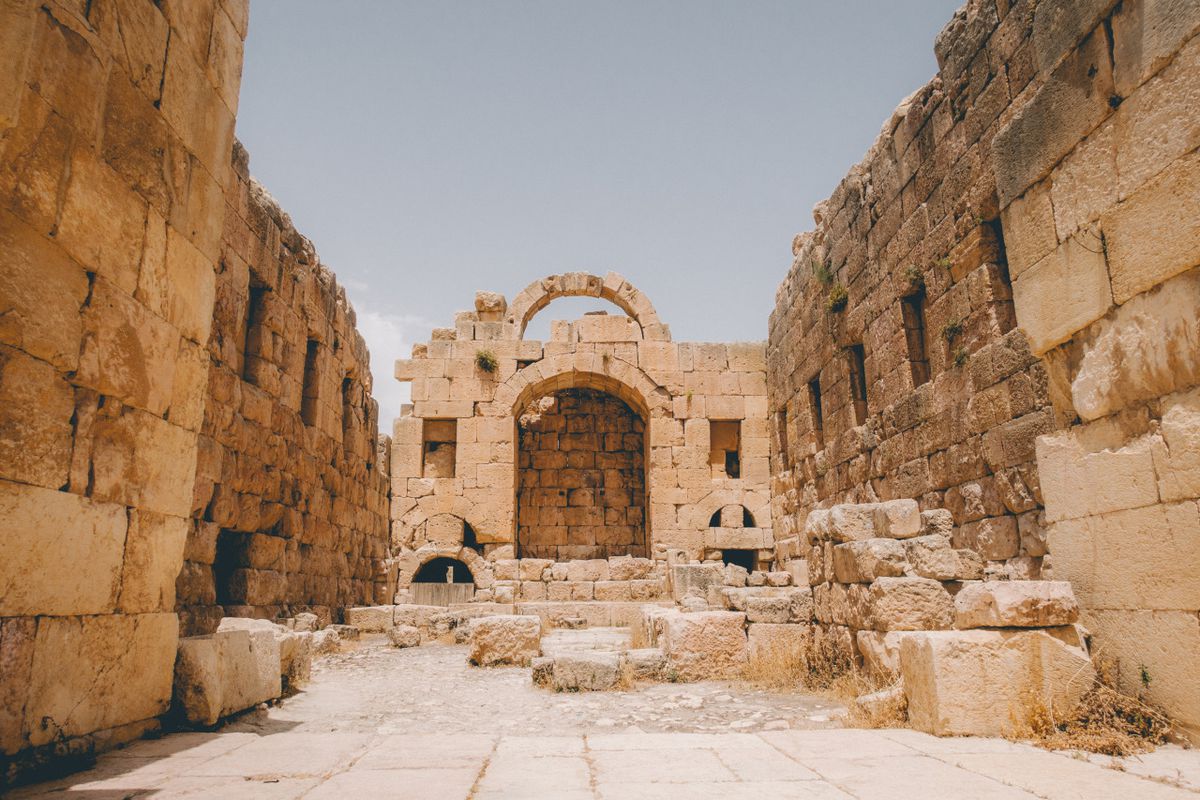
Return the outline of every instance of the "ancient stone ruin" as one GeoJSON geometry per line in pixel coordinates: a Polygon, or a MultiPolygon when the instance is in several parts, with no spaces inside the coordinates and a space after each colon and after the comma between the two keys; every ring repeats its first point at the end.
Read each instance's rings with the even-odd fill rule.
{"type": "Polygon", "coordinates": [[[0,719],[1,787],[166,729],[212,727],[305,686],[315,657],[379,640],[403,649],[456,641],[472,664],[526,668],[534,684],[572,693],[658,682],[739,681],[756,662],[817,652],[892,683],[860,704],[899,703],[911,728],[937,735],[1004,735],[1048,708],[1066,714],[1104,673],[1121,690],[1170,716],[1180,738],[1200,741],[1200,79],[1200,6],[1188,0],[968,0],[935,41],[939,74],[898,105],[869,151],[814,213],[814,228],[798,236],[761,343],[676,343],[649,298],[628,277],[569,272],[537,279],[510,296],[487,290],[384,378],[374,375],[345,290],[251,172],[248,153],[234,138],[247,0],[110,0],[86,2],[0,3],[0,719]],[[529,320],[561,296],[605,299],[614,309],[552,324],[548,342],[526,337],[529,320]],[[411,405],[380,411],[370,394],[376,378],[411,383],[411,405]]]}

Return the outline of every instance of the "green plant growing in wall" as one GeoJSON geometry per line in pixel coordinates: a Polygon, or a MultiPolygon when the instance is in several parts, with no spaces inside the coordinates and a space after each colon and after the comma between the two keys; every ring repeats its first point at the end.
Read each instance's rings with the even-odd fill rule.
{"type": "Polygon", "coordinates": [[[915,264],[909,266],[904,270],[903,277],[910,291],[915,292],[919,292],[924,290],[925,286],[923,270],[915,264]]]}
{"type": "Polygon", "coordinates": [[[961,335],[963,331],[963,323],[961,319],[955,319],[947,322],[943,327],[941,333],[944,340],[949,343],[954,341],[957,337],[961,335]]]}
{"type": "Polygon", "coordinates": [[[829,262],[822,262],[814,260],[812,263],[812,272],[817,281],[822,285],[827,287],[831,285],[834,279],[833,271],[829,262]]]}
{"type": "Polygon", "coordinates": [[[485,349],[477,351],[475,358],[475,363],[478,368],[487,373],[494,373],[498,368],[498,359],[495,353],[490,350],[485,349]]]}
{"type": "Polygon", "coordinates": [[[966,364],[969,359],[969,354],[965,347],[959,347],[954,354],[954,363],[956,367],[961,367],[966,364]]]}
{"type": "Polygon", "coordinates": [[[952,270],[953,266],[953,262],[951,260],[948,256],[944,256],[936,262],[938,266],[948,271],[952,270]]]}
{"type": "Polygon", "coordinates": [[[838,313],[845,309],[848,303],[848,290],[840,283],[835,283],[829,290],[825,303],[826,310],[831,313],[838,313]]]}

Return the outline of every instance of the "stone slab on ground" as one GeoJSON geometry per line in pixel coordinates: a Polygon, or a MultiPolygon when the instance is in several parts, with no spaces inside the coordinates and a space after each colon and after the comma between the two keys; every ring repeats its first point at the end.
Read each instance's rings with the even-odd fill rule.
{"type": "Polygon", "coordinates": [[[470,650],[469,661],[478,666],[507,665],[529,666],[533,659],[541,654],[540,642],[542,627],[541,620],[535,616],[509,615],[479,618],[473,621],[470,628],[470,650]]]}

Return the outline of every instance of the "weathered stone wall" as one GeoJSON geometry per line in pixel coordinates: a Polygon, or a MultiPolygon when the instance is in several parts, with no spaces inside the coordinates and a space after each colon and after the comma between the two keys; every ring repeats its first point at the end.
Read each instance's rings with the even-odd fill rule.
{"type": "Polygon", "coordinates": [[[923,509],[948,508],[956,524],[953,547],[972,549],[986,559],[985,578],[1050,576],[1071,580],[1100,653],[1118,659],[1122,684],[1163,705],[1193,730],[1200,729],[1200,689],[1193,665],[1200,650],[1196,459],[1200,338],[1194,316],[1200,297],[1198,39],[1200,5],[1166,0],[970,0],[937,38],[938,76],[899,106],[865,158],[815,212],[817,229],[796,239],[794,264],[778,293],[768,348],[776,537],[789,542],[810,509],[840,502],[915,497],[923,509]],[[854,412],[854,345],[863,345],[867,402],[863,425],[854,412]],[[824,435],[818,438],[808,386],[820,381],[824,435]],[[832,301],[843,286],[849,295],[843,311],[832,301]]]}
{"type": "Polygon", "coordinates": [[[251,615],[370,602],[379,590],[386,545],[386,446],[380,463],[366,351],[343,293],[273,202],[247,177],[246,158],[233,136],[248,10],[245,0],[94,0],[88,3],[14,1],[0,4],[0,674],[0,778],[45,756],[112,746],[153,726],[168,706],[180,627],[209,630],[221,612],[212,565],[225,551],[226,613],[251,615]]]}
{"type": "Polygon", "coordinates": [[[387,550],[387,474],[377,461],[377,406],[370,396],[371,380],[366,347],[343,289],[271,197],[249,177],[246,153],[236,144],[216,283],[214,316],[208,346],[208,386],[185,563],[178,581],[178,603],[186,636],[213,631],[223,616],[278,617],[310,609],[329,619],[339,608],[384,600],[387,550]]]}
{"type": "Polygon", "coordinates": [[[1038,439],[1037,451],[1054,577],[1071,581],[1083,607],[1082,623],[1093,633],[1100,657],[1115,659],[1123,687],[1167,708],[1197,738],[1200,730],[1200,509],[1200,321],[1200,3],[1156,0],[1038,5],[1032,27],[1040,79],[995,140],[993,161],[1009,246],[1017,320],[1048,372],[1054,408],[1065,429],[1038,439]]]}
{"type": "Polygon", "coordinates": [[[178,631],[174,588],[187,536],[208,369],[205,347],[209,341],[224,214],[223,192],[235,182],[230,160],[247,9],[245,2],[18,2],[0,4],[0,663],[0,750],[4,755],[57,748],[77,752],[137,735],[168,707],[178,631]]]}
{"type": "Polygon", "coordinates": [[[645,533],[645,423],[620,399],[592,390],[570,388],[545,397],[519,419],[519,442],[516,551],[519,558],[592,559],[623,555],[648,556],[645,533]]]}
{"type": "MultiPolygon", "coordinates": [[[[415,345],[412,358],[397,361],[395,378],[412,383],[412,402],[395,422],[392,451],[392,546],[402,591],[415,566],[437,556],[455,556],[473,536],[467,550],[483,554],[489,562],[512,559],[517,538],[518,418],[538,401],[566,390],[599,392],[621,402],[644,423],[646,478],[644,504],[631,493],[622,521],[611,523],[626,538],[629,517],[644,509],[646,555],[662,562],[673,548],[693,558],[720,557],[721,549],[755,547],[762,562],[774,559],[769,493],[764,344],[760,343],[674,343],[649,299],[621,276],[568,273],[539,279],[508,302],[501,294],[478,292],[474,311],[459,313],[454,328],[435,329],[429,342],[415,345]],[[589,314],[574,322],[554,321],[548,343],[523,338],[529,320],[557,297],[586,296],[609,300],[625,314],[589,314]],[[722,508],[737,506],[737,526],[723,524],[722,508]],[[744,527],[742,508],[752,517],[755,528],[744,527]]],[[[560,547],[587,546],[610,533],[586,532],[582,544],[569,539],[560,547]]],[[[555,557],[573,557],[562,549],[555,557]]]]}
{"type": "Polygon", "coordinates": [[[992,576],[1038,577],[1044,549],[1039,521],[1041,498],[1034,464],[1036,435],[1053,429],[1046,374],[1016,326],[991,156],[992,140],[1011,113],[1011,105],[1037,73],[1029,37],[1030,3],[997,4],[972,1],[937,40],[941,73],[895,110],[866,157],[814,211],[816,230],[795,238],[795,258],[771,316],[768,355],[769,391],[774,439],[774,507],[776,539],[793,541],[810,509],[838,503],[917,498],[923,509],[946,508],[954,514],[956,545],[981,552],[992,576]],[[844,290],[846,303],[839,309],[837,295],[844,290]]]}

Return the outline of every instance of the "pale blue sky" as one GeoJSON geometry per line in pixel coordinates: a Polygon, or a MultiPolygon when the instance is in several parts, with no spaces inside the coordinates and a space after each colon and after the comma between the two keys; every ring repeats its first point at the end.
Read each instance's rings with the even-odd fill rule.
{"type": "MultiPolygon", "coordinates": [[[[776,288],[789,267],[793,234],[812,228],[811,209],[862,156],[897,103],[936,72],[932,41],[959,4],[957,0],[783,2],[684,0],[460,0],[437,2],[252,0],[237,132],[251,153],[251,171],[274,194],[348,289],[368,341],[384,430],[399,410],[403,390],[391,377],[391,362],[472,303],[476,288],[514,294],[538,277],[558,271],[619,271],[649,294],[676,340],[714,341],[764,339],[776,288]]],[[[530,331],[545,332],[550,318],[575,318],[588,303],[558,300],[538,317],[530,331]]]]}

